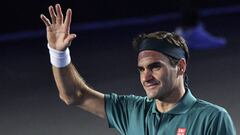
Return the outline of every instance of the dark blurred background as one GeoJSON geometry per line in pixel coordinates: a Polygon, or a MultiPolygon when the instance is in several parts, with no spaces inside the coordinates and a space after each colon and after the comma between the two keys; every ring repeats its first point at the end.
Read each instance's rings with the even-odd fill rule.
{"type": "MultiPolygon", "coordinates": [[[[41,13],[48,15],[48,6],[52,4],[61,3],[64,12],[68,7],[73,9],[73,13],[72,32],[76,33],[78,37],[74,40],[70,49],[73,62],[87,82],[93,87],[104,93],[115,92],[121,94],[129,94],[144,95],[144,91],[139,82],[138,73],[136,69],[136,55],[132,49],[131,45],[132,39],[139,33],[150,32],[162,30],[170,31],[174,31],[180,22],[179,7],[179,0],[174,0],[170,1],[156,0],[143,1],[135,0],[129,1],[123,0],[119,1],[101,0],[75,1],[30,1],[25,0],[21,1],[9,1],[1,2],[0,56],[0,135],[103,135],[118,134],[115,130],[109,129],[106,121],[75,107],[68,107],[59,99],[57,90],[52,75],[45,33],[45,27],[39,17],[41,13]]],[[[223,48],[219,48],[207,50],[192,50],[190,61],[188,68],[188,72],[190,80],[190,86],[194,95],[200,98],[217,104],[226,108],[232,117],[239,134],[240,131],[240,108],[239,104],[240,94],[240,81],[239,77],[240,57],[240,41],[239,37],[240,33],[240,2],[236,0],[218,0],[208,1],[204,0],[199,3],[201,18],[207,30],[214,35],[227,38],[227,46],[223,48]]]]}

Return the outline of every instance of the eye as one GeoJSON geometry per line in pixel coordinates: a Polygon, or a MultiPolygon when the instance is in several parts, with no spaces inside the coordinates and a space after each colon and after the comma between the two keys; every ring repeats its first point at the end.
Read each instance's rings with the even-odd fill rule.
{"type": "Polygon", "coordinates": [[[160,65],[159,67],[154,67],[150,70],[154,71],[157,71],[161,69],[160,65]]]}
{"type": "Polygon", "coordinates": [[[161,69],[162,65],[159,63],[154,63],[150,65],[149,64],[149,69],[152,71],[157,71],[161,69]]]}
{"type": "Polygon", "coordinates": [[[137,68],[139,72],[143,72],[144,70],[145,69],[141,67],[137,67],[137,68]]]}

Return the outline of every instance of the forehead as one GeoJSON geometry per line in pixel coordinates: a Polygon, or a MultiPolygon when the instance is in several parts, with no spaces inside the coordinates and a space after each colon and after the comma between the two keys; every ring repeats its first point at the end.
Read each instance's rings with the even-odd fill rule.
{"type": "Polygon", "coordinates": [[[161,62],[167,62],[168,60],[167,56],[157,51],[149,50],[144,50],[146,51],[141,51],[138,55],[138,63],[139,65],[146,64],[147,64],[158,61],[161,62]]]}

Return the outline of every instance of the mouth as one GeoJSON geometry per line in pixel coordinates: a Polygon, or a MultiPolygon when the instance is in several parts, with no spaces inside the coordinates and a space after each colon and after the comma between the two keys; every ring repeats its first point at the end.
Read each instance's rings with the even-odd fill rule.
{"type": "Polygon", "coordinates": [[[158,86],[160,84],[156,83],[149,83],[151,84],[146,84],[145,87],[149,89],[152,89],[158,86]]]}

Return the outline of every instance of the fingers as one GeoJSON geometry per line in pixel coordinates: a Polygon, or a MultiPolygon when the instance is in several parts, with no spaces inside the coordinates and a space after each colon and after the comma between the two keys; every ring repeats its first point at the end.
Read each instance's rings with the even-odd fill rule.
{"type": "Polygon", "coordinates": [[[51,23],[47,17],[46,19],[46,15],[45,17],[42,13],[40,16],[41,20],[45,23],[46,27],[50,26],[51,24],[51,23]]]}
{"type": "Polygon", "coordinates": [[[63,22],[63,16],[60,4],[56,4],[55,7],[56,13],[57,11],[56,22],[58,24],[62,24],[63,22]]]}
{"type": "Polygon", "coordinates": [[[64,33],[68,33],[69,35],[70,31],[70,26],[72,18],[72,10],[70,9],[67,10],[65,20],[64,19],[64,18],[60,4],[56,4],[55,6],[55,10],[53,6],[49,6],[49,8],[48,8],[51,19],[50,20],[44,15],[42,13],[40,17],[47,27],[50,28],[51,25],[53,25],[56,26],[51,28],[57,29],[64,33]]]}
{"type": "Polygon", "coordinates": [[[56,24],[56,16],[53,6],[49,6],[49,13],[51,18],[52,24],[56,24]]]}
{"type": "Polygon", "coordinates": [[[70,26],[72,18],[72,10],[70,9],[68,9],[66,13],[66,17],[64,21],[64,23],[66,27],[66,31],[68,31],[69,33],[70,29],[70,26]]]}
{"type": "Polygon", "coordinates": [[[76,34],[69,34],[65,39],[65,41],[64,39],[65,44],[69,44],[70,46],[70,44],[72,41],[72,40],[76,38],[76,34]]]}

